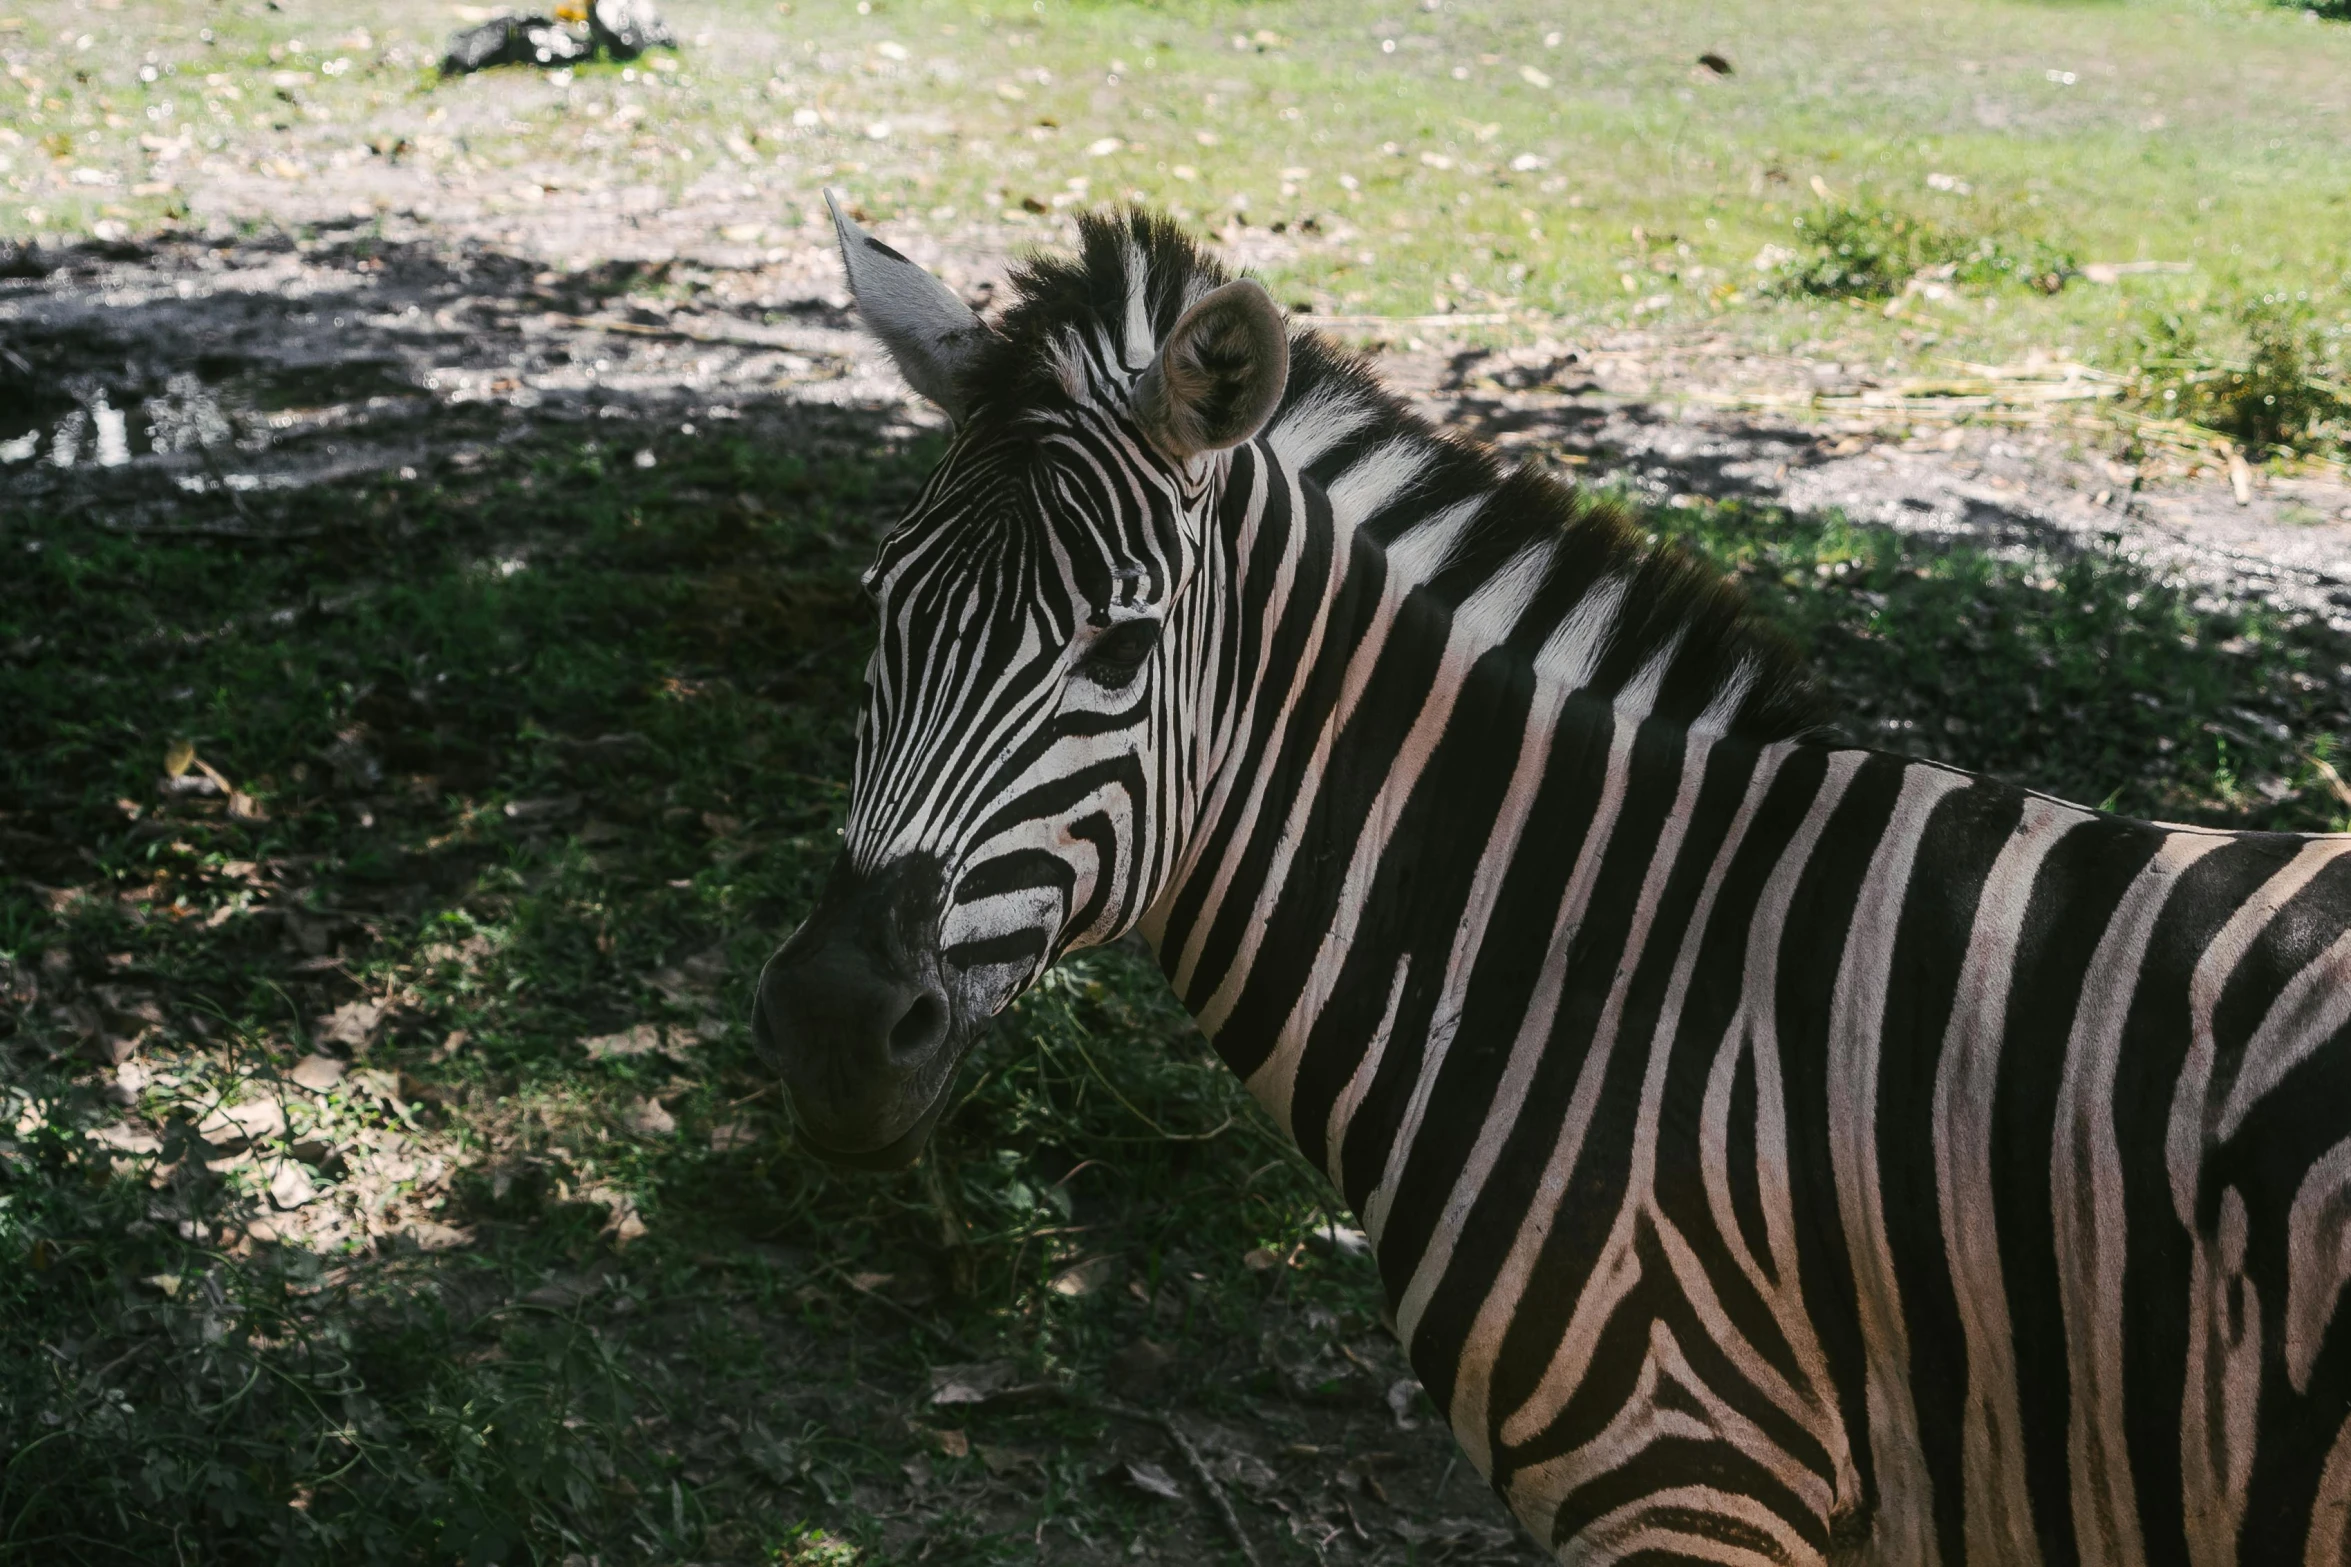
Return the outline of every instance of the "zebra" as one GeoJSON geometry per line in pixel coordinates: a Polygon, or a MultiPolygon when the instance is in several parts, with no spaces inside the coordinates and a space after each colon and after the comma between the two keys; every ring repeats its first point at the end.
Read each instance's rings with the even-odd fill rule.
{"type": "Polygon", "coordinates": [[[843,845],[812,912],[760,975],[753,1031],[811,1148],[850,1166],[897,1167],[917,1156],[976,1037],[1058,956],[1139,931],[1216,1050],[1361,1219],[1409,1359],[1464,1451],[1525,1526],[1564,1563],[2193,1564],[2351,1563],[2351,1338],[2334,1326],[2351,1252],[2351,837],[2230,832],[2126,820],[1936,763],[1835,742],[1801,658],[1710,571],[1644,537],[1626,509],[1436,430],[1157,214],[1083,217],[1075,256],[1027,262],[991,322],[833,206],[856,308],[910,385],[953,421],[947,452],[864,579],[879,612],[843,845]]]}

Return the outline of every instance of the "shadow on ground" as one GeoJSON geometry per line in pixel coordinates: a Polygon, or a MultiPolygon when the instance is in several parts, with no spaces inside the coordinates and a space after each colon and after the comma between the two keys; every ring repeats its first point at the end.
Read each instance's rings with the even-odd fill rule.
{"type": "Polygon", "coordinates": [[[0,1129],[0,1426],[21,1436],[0,1470],[0,1552],[64,1561],[201,1560],[1213,1560],[1233,1554],[1209,1487],[1231,1496],[1261,1552],[1347,1562],[1532,1560],[1465,1470],[1381,1326],[1369,1262],[1132,953],[1071,964],[998,1030],[924,1168],[902,1177],[838,1179],[799,1154],[740,1027],[749,978],[807,902],[836,841],[868,624],[855,576],[938,450],[895,403],[861,406],[833,324],[704,317],[689,278],[546,278],[500,258],[386,250],[355,238],[164,256],[21,284],[13,460],[0,589],[6,1073],[0,1129]]]}
{"type": "MultiPolygon", "coordinates": [[[[799,1154],[741,1030],[748,981],[814,892],[844,806],[867,617],[855,576],[936,455],[938,437],[872,388],[821,306],[716,310],[689,273],[554,278],[497,256],[389,249],[360,234],[215,252],[194,247],[6,284],[19,377],[0,396],[12,507],[0,524],[0,855],[0,1062],[0,1553],[50,1561],[1201,1561],[1237,1556],[1210,1495],[1221,1491],[1267,1561],[1532,1562],[1453,1450],[1389,1338],[1358,1242],[1130,951],[1065,964],[983,1046],[931,1156],[903,1177],[839,1179],[799,1154]]],[[[1656,512],[1658,528],[1738,573],[1825,667],[1855,732],[2146,811],[2249,825],[2323,825],[2341,810],[2325,768],[2344,651],[2310,623],[2212,605],[2097,552],[1996,554],[1710,495],[1656,512]]]]}

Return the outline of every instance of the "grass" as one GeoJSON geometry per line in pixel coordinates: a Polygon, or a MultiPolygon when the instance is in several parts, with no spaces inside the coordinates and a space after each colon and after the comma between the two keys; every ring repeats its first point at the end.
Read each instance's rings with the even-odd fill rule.
{"type": "MultiPolygon", "coordinates": [[[[15,1000],[0,1222],[0,1427],[15,1434],[0,1487],[0,1556],[93,1561],[185,1551],[207,1560],[554,1559],[568,1547],[803,1558],[813,1521],[863,1545],[890,1534],[861,1498],[927,1440],[856,1391],[979,1352],[1051,1381],[1101,1364],[1150,1326],[1201,1351],[1250,1325],[1265,1291],[1243,1257],[1296,1244],[1320,1199],[1142,966],[1122,952],[1073,963],[1008,1020],[924,1172],[844,1182],[790,1149],[774,1094],[742,1040],[742,994],[833,852],[865,631],[854,574],[933,454],[858,433],[767,426],[731,440],[666,441],[652,470],[607,443],[531,443],[439,480],[376,485],[328,539],[287,548],[132,540],[46,516],[10,528],[31,566],[6,592],[9,843],[35,877],[0,904],[15,1000]],[[288,1072],[355,1006],[379,1006],[346,1077],[321,1095],[288,1086],[288,1072]],[[592,1061],[577,1043],[643,1022],[680,1030],[680,1054],[592,1061]],[[205,1116],[234,1100],[286,1103],[288,1121],[241,1152],[205,1116]],[[173,791],[166,768],[191,745],[241,801],[173,791]],[[137,1030],[132,1073],[91,1073],[85,1053],[137,1030]],[[318,1196],[290,1213],[268,1195],[289,1169],[318,1196]],[[936,1298],[952,1328],[905,1329],[936,1298]]],[[[1282,1283],[1361,1332],[1376,1313],[1361,1268],[1327,1278],[1310,1255],[1282,1283]]],[[[1102,1496],[1091,1472],[1061,1512],[1115,1533],[1142,1504],[1102,1496]]],[[[960,1471],[988,1479],[985,1421],[981,1446],[940,1465],[937,1528],[955,1520],[960,1471]]],[[[1072,1454],[1103,1418],[1077,1408],[1045,1421],[1072,1454]]],[[[980,1505],[960,1523],[978,1560],[997,1529],[980,1505]]]]}
{"type": "Polygon", "coordinates": [[[1367,11],[1332,0],[1253,4],[883,0],[867,9],[677,3],[678,57],[441,81],[432,70],[448,18],[367,0],[318,11],[234,11],[177,0],[109,13],[28,1],[0,44],[21,93],[0,110],[0,233],[134,231],[197,204],[196,221],[371,192],[397,202],[478,192],[495,213],[520,175],[570,189],[647,185],[673,201],[737,188],[758,193],[772,213],[767,242],[822,234],[817,185],[842,185],[876,218],[1005,247],[1054,233],[1066,203],[1137,198],[1233,233],[1285,296],[1325,312],[1503,311],[1588,327],[1708,327],[1766,347],[1869,362],[1937,353],[1996,364],[2038,347],[2124,369],[2158,317],[2223,329],[2245,301],[2283,293],[2329,324],[2344,320],[2351,216],[2338,174],[2351,142],[2351,29],[2260,1],[2151,0],[2122,9],[1972,0],[1943,5],[1743,4],[1667,14],[1513,4],[1367,11]],[[1892,293],[1893,270],[1850,286],[1776,288],[1769,247],[1811,252],[1824,227],[1854,229],[1894,268],[1981,256],[1972,285],[1886,317],[1821,295],[1892,293]],[[2178,262],[2192,269],[2093,285],[2063,263],[2178,262]],[[1929,258],[1900,235],[1951,236],[1956,254],[1929,258]]]}
{"type": "Polygon", "coordinates": [[[2345,325],[2322,322],[2306,299],[2275,293],[2242,304],[2223,328],[2228,338],[2217,347],[2178,315],[2164,315],[2149,327],[2139,355],[2140,372],[2131,390],[2132,403],[2150,414],[2232,437],[2257,450],[2323,452],[2351,443],[2351,370],[2347,370],[2345,325]]]}
{"type": "MultiPolygon", "coordinates": [[[[257,541],[110,531],[103,508],[0,512],[0,851],[0,1504],[0,1562],[856,1562],[1226,1553],[1214,1516],[1154,1496],[1125,1466],[1177,1463],[1132,1404],[1272,1436],[1279,1465],[1210,1447],[1265,1552],[1478,1561],[1523,1560],[1463,1493],[1383,1331],[1369,1267],[1321,1244],[1323,1188],[1278,1141],[1131,949],[1083,955],[1024,1000],[975,1056],[931,1156],[903,1177],[839,1178],[798,1151],[741,1027],[751,976],[811,899],[842,816],[867,623],[855,576],[936,452],[878,417],[769,406],[690,436],[650,421],[481,429],[443,408],[420,476],[253,495],[257,541]]],[[[676,61],[438,82],[429,70],[450,17],[372,3],[286,9],[20,2],[0,23],[0,236],[135,235],[377,192],[520,209],[530,191],[649,186],[659,206],[747,188],[770,209],[753,245],[818,244],[817,183],[844,185],[879,223],[987,249],[1050,241],[1076,203],[1134,196],[1215,225],[1291,299],[1326,314],[1464,311],[1589,332],[1655,327],[1868,364],[1938,354],[1995,363],[2039,345],[2129,371],[2138,408],[2249,444],[2323,448],[2341,440],[2349,32],[2259,4],[1886,8],[1749,4],[1700,12],[1116,3],[670,6],[686,42],[676,61]],[[2078,263],[2192,260],[2195,270],[2089,284],[2078,263]],[[1902,298],[1919,269],[1945,266],[1951,296],[1902,298]]],[[[2144,815],[2246,827],[2342,828],[2350,647],[2319,621],[2203,597],[2109,552],[1960,547],[1737,503],[1662,508],[1653,526],[1738,576],[1825,670],[1850,734],[2144,815]]]]}
{"type": "MultiPolygon", "coordinates": [[[[1180,1523],[1116,1475],[1135,1434],[1107,1409],[1136,1395],[1295,1437],[1301,1470],[1409,1440],[1443,1451],[1433,1427],[1397,1434],[1369,1266],[1301,1244],[1328,1217],[1319,1180],[1285,1149],[1131,951],[1081,956],[1023,1001],[976,1057],[932,1155],[904,1177],[842,1179],[800,1154],[742,1035],[743,999],[759,963],[811,897],[841,817],[866,626],[854,574],[935,453],[859,417],[751,409],[739,429],[543,433],[328,502],[286,493],[260,521],[317,530],[267,544],[110,533],[92,513],[12,518],[0,615],[7,848],[26,876],[0,895],[8,1086],[0,1137],[0,1558],[49,1561],[755,1561],[1034,1560],[1041,1535],[1153,1549],[1180,1523]],[[976,1361],[1049,1398],[938,1405],[929,1390],[976,1361]],[[311,1051],[351,1059],[323,1093],[288,1082],[311,1051]],[[250,1139],[217,1110],[281,1103],[250,1139]],[[642,1024],[660,1052],[590,1054],[642,1024]]],[[[1661,510],[1657,528],[1735,572],[1826,667],[1856,737],[1943,756],[2142,813],[2241,826],[2341,826],[2332,765],[2346,648],[2321,626],[2204,604],[2116,558],[1988,554],[1731,504],[1661,510]]],[[[1249,1499],[1323,1495],[1289,1475],[1249,1499]]],[[[1221,1548],[1204,1516],[1187,1551],[1221,1548]]]]}

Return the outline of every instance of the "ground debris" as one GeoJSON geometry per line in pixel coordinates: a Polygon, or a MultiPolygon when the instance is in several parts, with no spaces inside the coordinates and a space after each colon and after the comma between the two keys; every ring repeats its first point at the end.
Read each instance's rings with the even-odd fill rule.
{"type": "Polygon", "coordinates": [[[439,67],[444,76],[463,75],[509,64],[553,68],[590,61],[602,53],[617,61],[633,60],[649,48],[676,48],[675,36],[650,0],[593,0],[582,19],[531,13],[494,18],[452,34],[439,67]]]}

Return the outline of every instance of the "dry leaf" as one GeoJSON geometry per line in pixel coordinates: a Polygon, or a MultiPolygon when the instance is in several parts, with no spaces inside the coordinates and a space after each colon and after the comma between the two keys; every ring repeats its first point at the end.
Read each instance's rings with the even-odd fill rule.
{"type": "Polygon", "coordinates": [[[340,1081],[346,1070],[344,1063],[333,1058],[317,1054],[308,1054],[287,1072],[287,1078],[298,1086],[315,1093],[325,1093],[340,1081]]]}
{"type": "Polygon", "coordinates": [[[593,1061],[631,1057],[653,1053],[661,1048],[660,1030],[655,1024],[639,1023],[617,1033],[583,1038],[579,1041],[593,1061]]]}
{"type": "Polygon", "coordinates": [[[1183,1494],[1177,1482],[1160,1466],[1146,1462],[1130,1462],[1123,1466],[1124,1477],[1136,1489],[1146,1494],[1170,1500],[1181,1500],[1183,1494]]]}
{"type": "Polygon", "coordinates": [[[624,1111],[621,1119],[624,1126],[630,1131],[641,1136],[667,1136],[675,1133],[677,1124],[673,1116],[655,1098],[647,1097],[624,1111]]]}
{"type": "Polygon", "coordinates": [[[195,747],[191,742],[184,740],[173,741],[167,748],[163,760],[166,777],[177,778],[186,774],[195,760],[195,747]]]}
{"type": "Polygon", "coordinates": [[[317,1194],[315,1185],[304,1166],[293,1160],[280,1161],[270,1182],[268,1193],[273,1204],[281,1210],[297,1209],[312,1201],[317,1194]]]}
{"type": "Polygon", "coordinates": [[[1416,1429],[1421,1422],[1410,1413],[1422,1393],[1421,1384],[1414,1378],[1406,1377],[1393,1382],[1387,1390],[1385,1400],[1393,1415],[1398,1428],[1405,1430],[1416,1429]]]}
{"type": "Polygon", "coordinates": [[[1012,1388],[1018,1380],[1018,1368],[1011,1360],[994,1362],[942,1365],[931,1368],[931,1405],[940,1407],[982,1404],[1012,1388]]]}
{"type": "Polygon", "coordinates": [[[1123,1267],[1122,1258],[1106,1255],[1085,1260],[1066,1268],[1052,1279],[1048,1287],[1055,1293],[1070,1298],[1083,1297],[1115,1282],[1123,1267]]]}
{"type": "Polygon", "coordinates": [[[534,1289],[520,1297],[523,1304],[558,1310],[570,1310],[590,1299],[603,1288],[606,1279],[600,1273],[590,1273],[553,1280],[534,1289]]]}
{"type": "Polygon", "coordinates": [[[472,1237],[469,1231],[430,1220],[417,1220],[407,1226],[405,1232],[420,1249],[430,1252],[444,1251],[470,1242],[472,1237]]]}
{"type": "Polygon", "coordinates": [[[155,1135],[143,1129],[119,1123],[93,1129],[88,1135],[101,1145],[119,1153],[144,1155],[158,1153],[162,1144],[155,1135]]]}
{"type": "Polygon", "coordinates": [[[939,1452],[948,1457],[963,1458],[970,1456],[971,1445],[965,1432],[956,1428],[936,1429],[915,1425],[913,1428],[917,1435],[927,1439],[939,1452]]]}
{"type": "Polygon", "coordinates": [[[275,1101],[257,1100],[215,1109],[198,1123],[198,1132],[206,1142],[216,1148],[228,1150],[242,1149],[282,1133],[286,1124],[283,1109],[275,1101]]]}
{"type": "Polygon", "coordinates": [[[1112,1384],[1128,1391],[1140,1393],[1152,1390],[1175,1357],[1170,1350],[1147,1338],[1138,1338],[1115,1354],[1107,1367],[1112,1384]]]}
{"type": "Polygon", "coordinates": [[[325,1042],[341,1044],[356,1051],[363,1050],[372,1043],[383,1022],[388,1008],[382,1003],[363,997],[344,1004],[314,1024],[319,1039],[325,1042]]]}
{"type": "Polygon", "coordinates": [[[1019,1448],[975,1445],[974,1450],[990,1473],[1002,1477],[1040,1466],[1040,1455],[1033,1451],[1019,1448]]]}
{"type": "Polygon", "coordinates": [[[1243,1265],[1252,1272],[1265,1272],[1277,1266],[1280,1260],[1279,1254],[1269,1248],[1257,1247],[1245,1253],[1242,1259],[1243,1265]]]}

